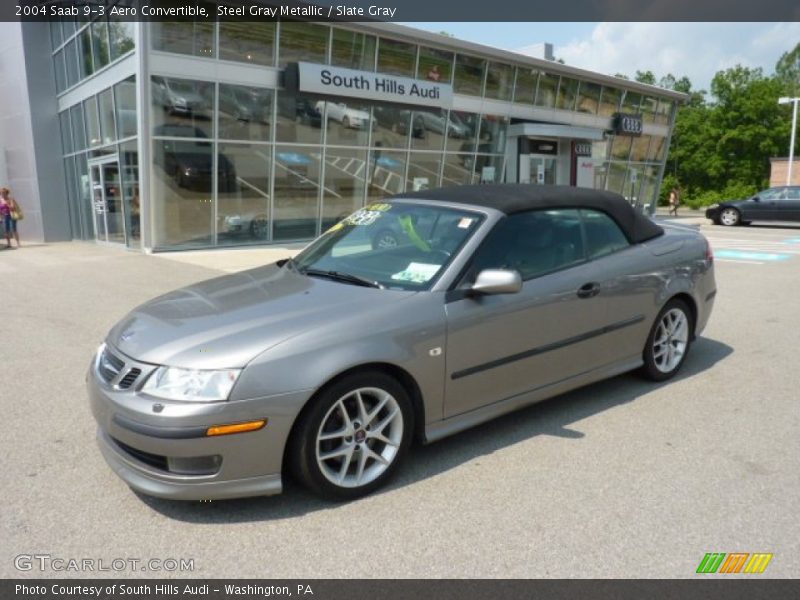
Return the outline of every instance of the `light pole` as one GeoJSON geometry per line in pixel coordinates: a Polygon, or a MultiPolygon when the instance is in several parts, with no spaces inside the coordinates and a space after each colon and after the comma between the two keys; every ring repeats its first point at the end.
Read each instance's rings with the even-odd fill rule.
{"type": "Polygon", "coordinates": [[[792,126],[790,140],[789,162],[787,174],[787,186],[792,185],[792,171],[794,156],[795,138],[798,106],[798,102],[800,102],[800,97],[782,97],[777,101],[781,104],[786,104],[793,103],[793,111],[792,126]]]}

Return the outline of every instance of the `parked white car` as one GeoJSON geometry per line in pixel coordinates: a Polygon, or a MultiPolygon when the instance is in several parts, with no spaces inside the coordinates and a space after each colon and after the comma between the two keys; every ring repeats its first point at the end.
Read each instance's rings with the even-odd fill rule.
{"type": "Polygon", "coordinates": [[[346,128],[359,129],[366,129],[371,121],[371,117],[368,111],[361,110],[348,107],[345,103],[335,102],[320,101],[316,103],[316,108],[322,115],[324,109],[327,109],[327,119],[332,119],[339,122],[346,128]]]}

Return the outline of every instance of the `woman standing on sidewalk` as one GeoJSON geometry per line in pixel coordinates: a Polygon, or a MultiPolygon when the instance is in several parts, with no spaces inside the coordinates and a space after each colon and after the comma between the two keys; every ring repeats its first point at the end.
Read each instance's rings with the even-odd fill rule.
{"type": "Polygon", "coordinates": [[[674,188],[670,191],[669,198],[669,210],[668,214],[673,214],[677,217],[678,216],[677,211],[680,204],[678,188],[674,188]]]}
{"type": "Polygon", "coordinates": [[[22,219],[22,212],[16,200],[10,196],[10,190],[5,187],[0,188],[0,216],[3,219],[4,231],[8,249],[11,248],[11,234],[13,233],[18,248],[20,245],[19,237],[17,229],[17,221],[22,219]]]}

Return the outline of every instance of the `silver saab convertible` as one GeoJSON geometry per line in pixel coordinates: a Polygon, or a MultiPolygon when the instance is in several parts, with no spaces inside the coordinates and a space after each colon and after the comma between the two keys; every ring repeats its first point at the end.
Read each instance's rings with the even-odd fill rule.
{"type": "Polygon", "coordinates": [[[712,253],[707,240],[693,229],[661,227],[612,193],[557,186],[496,185],[458,187],[405,194],[368,206],[336,224],[293,259],[204,282],[161,296],[132,311],[111,330],[88,370],[88,389],[102,453],[115,472],[132,488],[149,495],[178,499],[215,499],[279,493],[286,473],[323,497],[345,499],[363,495],[384,484],[397,469],[413,441],[432,442],[521,407],[633,369],[656,381],[669,379],[681,368],[692,342],[708,322],[716,291],[712,253]],[[395,246],[377,248],[372,241],[380,230],[399,232],[395,246]]]}

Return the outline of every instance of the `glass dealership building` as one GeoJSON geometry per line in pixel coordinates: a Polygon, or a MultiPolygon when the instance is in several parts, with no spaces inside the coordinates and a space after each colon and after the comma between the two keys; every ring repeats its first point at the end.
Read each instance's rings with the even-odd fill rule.
{"type": "Polygon", "coordinates": [[[100,20],[91,22],[4,24],[17,29],[6,39],[6,58],[18,52],[24,59],[17,76],[25,80],[22,116],[28,115],[31,128],[15,137],[10,118],[1,118],[5,176],[33,219],[24,224],[39,229],[43,240],[84,239],[154,251],[278,243],[312,239],[343,216],[372,201],[403,191],[472,183],[515,182],[575,185],[617,191],[646,211],[654,209],[678,104],[685,99],[683,94],[402,26],[382,23],[233,22],[133,23],[100,20]],[[620,126],[620,114],[630,116],[633,128],[620,126]]]}

